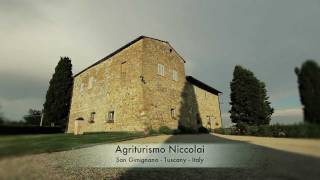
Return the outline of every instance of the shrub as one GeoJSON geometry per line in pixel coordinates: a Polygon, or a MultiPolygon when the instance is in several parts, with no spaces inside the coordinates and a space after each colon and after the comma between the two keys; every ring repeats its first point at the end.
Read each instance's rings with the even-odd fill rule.
{"type": "Polygon", "coordinates": [[[179,129],[174,129],[172,133],[173,134],[175,135],[182,134],[181,130],[179,129]]]}
{"type": "Polygon", "coordinates": [[[215,129],[214,132],[216,133],[228,135],[249,135],[254,136],[275,137],[283,137],[304,138],[315,138],[320,137],[320,125],[307,123],[300,123],[302,124],[286,125],[278,125],[280,124],[269,125],[251,126],[240,124],[242,125],[232,127],[230,128],[223,128],[215,129]]]}
{"type": "Polygon", "coordinates": [[[196,130],[190,127],[182,126],[184,125],[179,125],[178,128],[179,129],[181,134],[195,134],[196,132],[196,130]]]}
{"type": "Polygon", "coordinates": [[[154,129],[150,129],[149,131],[149,135],[156,135],[160,133],[154,129]]]}
{"type": "Polygon", "coordinates": [[[172,131],[169,127],[165,126],[161,126],[159,129],[159,133],[164,134],[172,134],[172,131]]]}
{"type": "Polygon", "coordinates": [[[231,134],[234,135],[246,135],[247,133],[248,125],[245,123],[239,123],[235,126],[231,127],[231,134]]]}
{"type": "Polygon", "coordinates": [[[233,130],[230,128],[216,128],[218,129],[214,129],[213,132],[215,133],[227,135],[231,135],[233,133],[231,131],[233,130]]]}
{"type": "Polygon", "coordinates": [[[31,126],[13,126],[7,125],[9,126],[0,126],[0,133],[1,135],[18,134],[49,134],[60,133],[64,133],[64,129],[61,127],[49,127],[31,126]]]}
{"type": "Polygon", "coordinates": [[[198,132],[201,133],[208,134],[209,132],[210,131],[206,128],[202,126],[201,126],[198,128],[198,132]]]}

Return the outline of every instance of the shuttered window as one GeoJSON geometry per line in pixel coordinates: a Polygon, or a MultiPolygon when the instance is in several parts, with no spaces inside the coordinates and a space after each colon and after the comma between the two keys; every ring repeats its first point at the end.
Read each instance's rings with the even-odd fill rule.
{"type": "Polygon", "coordinates": [[[162,76],[166,75],[165,74],[165,69],[164,65],[160,64],[158,64],[158,74],[162,76]]]}

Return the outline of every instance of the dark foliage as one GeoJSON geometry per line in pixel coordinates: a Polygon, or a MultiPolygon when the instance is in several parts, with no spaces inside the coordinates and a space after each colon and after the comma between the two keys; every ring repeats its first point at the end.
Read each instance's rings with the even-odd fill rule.
{"type": "Polygon", "coordinates": [[[24,121],[25,119],[25,124],[30,125],[34,125],[39,126],[40,124],[42,112],[40,110],[30,109],[29,108],[28,114],[23,117],[24,121]]]}
{"type": "Polygon", "coordinates": [[[320,123],[320,68],[317,63],[311,60],[307,60],[307,61],[303,63],[301,69],[297,68],[296,67],[295,72],[298,78],[298,86],[300,94],[300,99],[303,106],[304,116],[304,120],[305,122],[316,123],[320,123]]]}
{"type": "Polygon", "coordinates": [[[245,124],[243,124],[240,126],[236,126],[229,128],[224,128],[214,129],[215,134],[216,133],[228,135],[247,135],[254,136],[275,137],[284,137],[305,138],[319,138],[320,136],[320,126],[316,124],[306,123],[301,123],[303,124],[285,125],[278,125],[280,124],[271,125],[249,126],[245,124]]]}
{"type": "Polygon", "coordinates": [[[4,124],[5,120],[5,119],[1,111],[1,105],[0,108],[0,125],[4,124]]]}
{"type": "Polygon", "coordinates": [[[258,80],[251,71],[240,66],[236,66],[233,75],[233,79],[230,84],[231,90],[231,96],[230,94],[231,102],[230,101],[231,109],[229,112],[231,113],[231,119],[233,123],[245,123],[251,125],[258,125],[269,124],[273,112],[273,108],[271,108],[270,103],[268,99],[266,88],[264,83],[258,80]]]}
{"type": "Polygon", "coordinates": [[[178,127],[178,131],[176,131],[176,133],[179,132],[179,134],[193,134],[197,133],[195,129],[191,127],[187,126],[179,125],[178,127]]]}
{"type": "Polygon", "coordinates": [[[17,134],[47,134],[58,133],[62,133],[64,132],[63,128],[59,127],[49,127],[31,126],[17,126],[3,125],[5,126],[0,126],[0,134],[5,135],[7,135],[12,134],[10,135],[17,134]]]}
{"type": "Polygon", "coordinates": [[[169,127],[165,126],[161,126],[159,129],[159,133],[164,134],[172,134],[172,131],[169,127]]]}
{"type": "Polygon", "coordinates": [[[209,133],[209,130],[206,128],[202,126],[201,125],[198,129],[199,134],[200,133],[207,134],[209,133]]]}
{"type": "Polygon", "coordinates": [[[52,124],[64,127],[67,125],[68,114],[70,106],[71,97],[73,81],[71,60],[67,57],[61,57],[59,62],[55,69],[55,72],[52,77],[50,81],[48,90],[46,96],[46,100],[44,104],[44,111],[43,124],[48,126],[52,124]]]}

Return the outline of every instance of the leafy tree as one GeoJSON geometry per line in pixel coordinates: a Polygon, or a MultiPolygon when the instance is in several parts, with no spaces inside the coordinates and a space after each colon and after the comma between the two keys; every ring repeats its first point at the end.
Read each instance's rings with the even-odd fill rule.
{"type": "Polygon", "coordinates": [[[273,108],[270,106],[270,102],[268,100],[267,92],[264,83],[258,80],[251,71],[240,66],[236,66],[233,73],[233,79],[230,84],[231,92],[230,96],[231,100],[230,104],[232,109],[230,110],[231,116],[230,117],[233,123],[239,124],[244,123],[251,125],[255,125],[270,124],[271,116],[273,112],[273,108]]]}
{"type": "Polygon", "coordinates": [[[30,125],[35,125],[39,126],[40,125],[41,117],[42,114],[40,110],[30,109],[29,108],[28,114],[23,117],[24,121],[25,119],[25,124],[30,125]]]}
{"type": "Polygon", "coordinates": [[[67,57],[61,57],[59,62],[55,69],[55,72],[52,77],[49,83],[49,87],[46,96],[46,100],[44,104],[44,108],[43,125],[50,125],[52,124],[64,127],[66,126],[70,106],[72,86],[73,84],[72,67],[71,60],[67,57]]]}
{"type": "MultiPolygon", "coordinates": [[[[4,124],[5,120],[5,119],[2,112],[0,111],[0,125],[4,124]]],[[[1,104],[0,106],[0,110],[1,110],[1,104]]]]}
{"type": "Polygon", "coordinates": [[[300,69],[296,67],[295,70],[298,80],[298,86],[300,95],[300,99],[303,106],[304,117],[304,121],[312,123],[320,123],[320,68],[316,62],[312,60],[307,60],[307,61],[303,63],[301,69],[300,69]]]}
{"type": "Polygon", "coordinates": [[[4,119],[1,113],[0,115],[0,125],[4,124],[4,119]]]}

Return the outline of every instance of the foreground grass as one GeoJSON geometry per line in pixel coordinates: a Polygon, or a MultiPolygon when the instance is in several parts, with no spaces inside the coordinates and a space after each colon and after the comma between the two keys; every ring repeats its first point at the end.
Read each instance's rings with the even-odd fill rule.
{"type": "Polygon", "coordinates": [[[92,145],[98,143],[110,143],[130,139],[134,138],[143,137],[143,133],[139,132],[111,132],[107,133],[89,134],[78,136],[71,134],[57,134],[35,135],[20,135],[0,136],[0,158],[8,156],[16,156],[30,154],[34,154],[48,152],[52,152],[59,151],[68,150],[81,147],[87,145],[92,145]]]}

